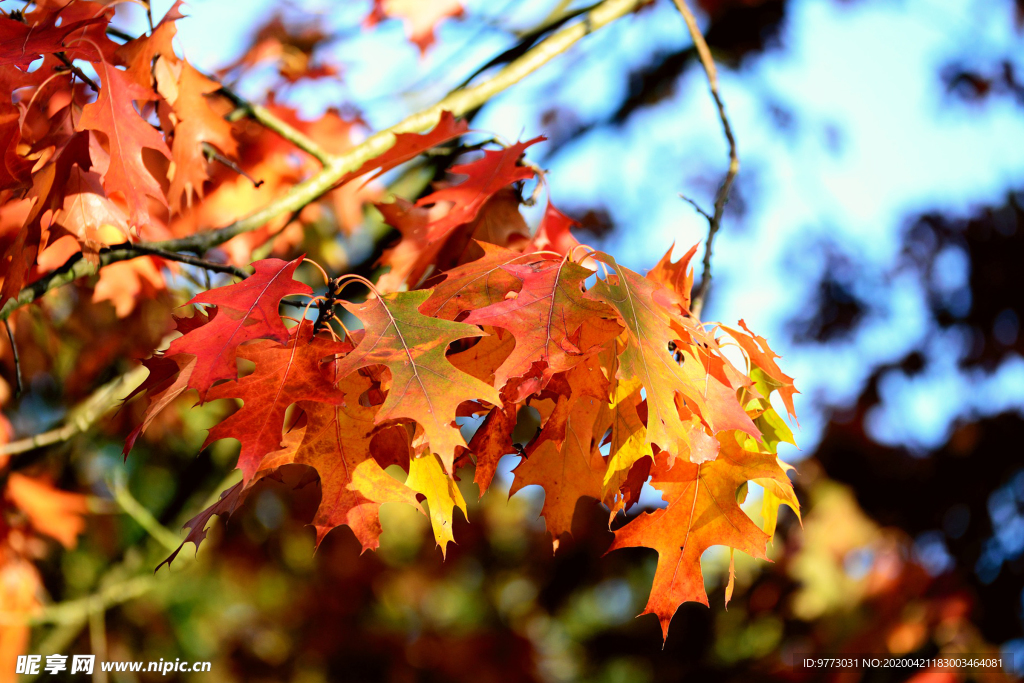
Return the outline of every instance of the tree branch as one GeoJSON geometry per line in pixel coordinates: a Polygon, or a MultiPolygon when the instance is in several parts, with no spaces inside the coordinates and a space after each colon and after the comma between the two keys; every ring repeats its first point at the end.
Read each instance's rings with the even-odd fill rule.
{"type": "MultiPolygon", "coordinates": [[[[435,125],[444,111],[461,116],[481,106],[493,97],[526,77],[565,51],[582,38],[645,4],[650,0],[604,0],[578,22],[562,29],[547,38],[483,82],[451,93],[433,106],[412,115],[391,127],[375,134],[344,154],[330,156],[322,169],[261,209],[223,228],[194,234],[180,239],[141,244],[146,248],[175,252],[183,251],[201,254],[239,235],[256,230],[282,214],[297,211],[329,191],[344,175],[386,151],[394,144],[396,133],[422,132],[435,125]]],[[[98,265],[79,258],[26,287],[0,309],[0,320],[6,320],[14,310],[34,301],[47,292],[80,278],[94,274],[105,265],[135,257],[130,248],[138,245],[116,245],[100,255],[98,265]]]]}
{"type": "Polygon", "coordinates": [[[60,427],[23,439],[0,445],[0,457],[27,452],[39,448],[68,440],[75,435],[84,431],[115,407],[119,401],[141,383],[149,372],[144,366],[140,365],[102,386],[80,404],[69,411],[67,418],[60,427]]]}
{"type": "Polygon", "coordinates": [[[243,98],[226,85],[221,84],[219,93],[229,99],[235,106],[235,110],[227,116],[229,121],[235,121],[244,116],[249,116],[266,128],[272,131],[284,139],[317,159],[325,167],[334,157],[306,135],[281,119],[262,106],[251,102],[243,98]]]}
{"type": "Polygon", "coordinates": [[[672,0],[683,17],[695,46],[700,61],[706,74],[712,96],[715,102],[729,150],[729,164],[727,173],[715,197],[713,212],[710,216],[693,202],[685,197],[698,211],[708,219],[709,229],[703,261],[702,279],[692,299],[691,311],[694,316],[699,318],[711,284],[711,261],[714,239],[720,228],[723,215],[736,176],[739,170],[739,161],[736,142],[719,89],[717,70],[709,48],[699,28],[692,12],[684,0],[672,0]]]}
{"type": "Polygon", "coordinates": [[[95,92],[99,93],[99,86],[86,74],[68,58],[64,52],[59,52],[55,55],[67,68],[68,72],[69,71],[85,83],[95,92]]]}
{"type": "Polygon", "coordinates": [[[124,469],[115,470],[112,488],[115,501],[120,507],[127,514],[157,542],[169,552],[175,552],[181,545],[179,536],[160,524],[150,511],[137,500],[129,491],[126,484],[124,469]]]}
{"type": "Polygon", "coordinates": [[[126,243],[126,245],[117,245],[139,256],[146,255],[153,255],[167,260],[179,262],[202,268],[211,272],[226,273],[244,280],[250,275],[243,270],[230,264],[220,264],[209,261],[144,243],[126,243]]]}

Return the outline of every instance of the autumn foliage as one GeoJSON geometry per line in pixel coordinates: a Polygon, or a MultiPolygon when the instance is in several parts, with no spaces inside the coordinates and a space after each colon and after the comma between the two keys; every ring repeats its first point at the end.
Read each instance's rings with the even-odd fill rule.
{"type": "MultiPolygon", "coordinates": [[[[364,125],[334,110],[312,123],[273,101],[257,110],[176,54],[171,42],[183,10],[177,3],[148,35],[118,43],[107,35],[113,9],[103,4],[77,1],[66,4],[37,3],[30,12],[0,17],[0,68],[10,100],[0,102],[3,163],[0,167],[3,316],[17,326],[14,310],[52,289],[63,272],[92,274],[91,301],[110,302],[122,319],[165,291],[184,266],[177,254],[191,251],[238,280],[199,291],[165,324],[170,343],[142,361],[150,375],[134,394],[147,407],[125,444],[125,457],[170,406],[229,400],[238,408],[209,430],[208,442],[237,440],[242,480],[189,522],[187,540],[199,546],[214,515],[230,515],[262,479],[278,476],[285,465],[305,465],[323,493],[313,522],[317,545],[335,526],[348,526],[366,551],[377,548],[382,530],[378,511],[383,503],[404,503],[428,515],[442,553],[452,541],[455,509],[467,510],[457,482],[470,475],[484,495],[504,455],[520,455],[511,490],[537,485],[544,490],[543,516],[555,549],[568,541],[579,503],[604,505],[616,536],[611,548],[646,547],[658,551],[657,571],[646,613],[656,614],[666,635],[673,615],[683,601],[707,602],[700,559],[707,547],[724,546],[765,560],[780,505],[799,507],[776,446],[794,437],[771,403],[775,393],[792,418],[794,387],[766,341],[745,326],[702,322],[691,309],[695,247],[673,262],[672,249],[644,276],[572,237],[573,221],[549,202],[535,231],[521,215],[523,185],[544,181],[525,158],[542,137],[506,145],[491,142],[448,168],[448,177],[414,200],[388,197],[379,178],[442,144],[456,144],[472,130],[447,110],[434,116],[426,132],[401,132],[292,211],[273,211],[241,231],[221,233],[263,207],[282,207],[321,171],[320,151],[335,158],[355,148],[364,125]],[[342,231],[355,231],[369,202],[401,236],[381,254],[375,280],[337,270],[328,258],[313,269],[303,250],[303,230],[328,214],[342,231]],[[749,481],[765,488],[761,527],[741,509],[749,481]],[[658,492],[666,506],[631,516],[645,484],[658,492]],[[521,424],[535,425],[524,439],[512,435],[521,424]],[[323,279],[311,287],[300,268],[323,279]]],[[[26,514],[26,531],[1,526],[0,572],[21,572],[27,555],[20,534],[44,534],[70,545],[75,536],[40,510],[49,505],[72,517],[85,509],[42,482],[11,474],[3,494],[26,514]]],[[[405,15],[413,41],[427,49],[433,24],[403,14],[404,3],[382,2],[366,21],[405,15]]],[[[458,13],[458,3],[446,5],[436,18],[458,13]]]]}

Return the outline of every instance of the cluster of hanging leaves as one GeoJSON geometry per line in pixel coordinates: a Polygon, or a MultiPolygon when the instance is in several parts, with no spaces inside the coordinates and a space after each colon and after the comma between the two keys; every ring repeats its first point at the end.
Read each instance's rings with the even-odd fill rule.
{"type": "MultiPolygon", "coordinates": [[[[660,555],[648,612],[658,615],[665,633],[676,609],[683,601],[707,602],[700,566],[701,553],[718,544],[764,559],[781,503],[798,508],[784,465],[775,455],[779,441],[793,441],[789,429],[770,403],[776,391],[792,417],[795,388],[766,342],[741,323],[736,327],[702,325],[690,312],[693,249],[674,263],[670,252],[644,277],[616,263],[613,257],[578,245],[569,233],[571,221],[549,204],[535,237],[514,229],[522,220],[512,186],[535,175],[520,159],[533,140],[485,152],[481,159],[450,169],[465,178],[411,203],[397,202],[379,207],[405,237],[383,260],[391,268],[361,302],[342,299],[346,286],[362,278],[344,276],[329,282],[327,294],[318,297],[293,275],[303,259],[258,261],[249,279],[194,296],[192,316],[177,319],[179,335],[164,352],[145,361],[152,374],[139,391],[149,394],[145,418],[128,440],[125,453],[160,410],[190,389],[203,401],[238,399],[238,411],[211,429],[207,441],[237,439],[243,480],[190,522],[187,540],[200,544],[211,516],[234,512],[255,483],[287,464],[308,465],[320,479],[322,499],[314,520],[318,544],[332,528],[347,524],[365,549],[377,548],[382,531],[378,511],[383,503],[406,503],[428,514],[442,552],[452,540],[454,509],[467,510],[457,483],[461,467],[472,465],[481,494],[487,490],[503,455],[521,454],[511,492],[535,484],[544,490],[543,516],[556,548],[570,532],[578,501],[588,498],[606,505],[612,518],[636,505],[645,481],[659,491],[668,507],[641,514],[616,530],[612,548],[649,547],[660,555]],[[762,529],[739,506],[751,481],[765,488],[762,529]],[[512,434],[525,407],[536,409],[541,423],[525,444],[514,444],[512,434]],[[278,312],[288,297],[305,304],[311,314],[289,320],[278,312]],[[722,353],[726,343],[735,346],[746,363],[739,369],[722,353]],[[252,364],[252,372],[239,377],[239,358],[252,364]],[[479,424],[470,437],[459,421],[479,424]]],[[[432,133],[399,135],[393,148],[354,174],[390,167],[463,129],[447,116],[432,133]]]]}
{"type": "MultiPolygon", "coordinates": [[[[634,516],[616,529],[612,548],[645,547],[658,551],[657,571],[646,613],[657,614],[664,632],[683,601],[707,602],[699,560],[705,549],[719,544],[764,559],[781,503],[799,508],[776,446],[793,437],[770,401],[776,392],[792,417],[794,388],[765,340],[745,327],[702,324],[690,311],[693,249],[673,263],[670,251],[645,277],[576,242],[569,219],[550,204],[532,235],[520,213],[522,184],[538,178],[522,156],[537,139],[482,151],[482,156],[448,169],[457,179],[412,202],[399,199],[376,206],[402,238],[383,253],[376,283],[346,275],[326,282],[321,296],[295,277],[304,257],[259,259],[247,280],[197,293],[168,348],[144,361],[151,374],[137,392],[148,402],[143,419],[127,440],[125,455],[164,409],[182,400],[234,400],[238,410],[211,429],[208,440],[237,439],[242,481],[189,523],[186,542],[201,543],[212,516],[232,514],[261,479],[276,476],[285,465],[306,465],[323,493],[314,521],[318,544],[335,526],[348,525],[365,550],[378,547],[382,503],[407,503],[428,515],[442,552],[453,539],[454,508],[467,511],[457,481],[471,469],[482,496],[504,455],[520,455],[511,492],[533,484],[544,489],[543,516],[556,549],[569,536],[580,499],[607,506],[610,525],[636,506],[646,482],[660,493],[666,507],[634,516]],[[750,481],[765,488],[760,528],[740,508],[750,481]],[[527,412],[540,418],[533,434],[514,442],[512,434],[527,412]]],[[[1,304],[73,258],[96,259],[105,247],[127,241],[168,239],[223,225],[289,190],[316,169],[314,161],[250,120],[221,86],[174,53],[171,43],[181,8],[176,4],[150,34],[121,44],[107,37],[112,8],[95,2],[37,3],[31,12],[0,17],[0,73],[11,98],[0,102],[4,163],[0,165],[1,304]]],[[[467,131],[466,124],[445,113],[430,133],[397,135],[391,149],[356,170],[306,210],[330,213],[344,230],[358,225],[364,203],[380,198],[372,179],[467,131]]],[[[111,301],[122,316],[164,286],[174,264],[150,255],[102,268],[92,298],[111,301]]],[[[243,266],[265,242],[283,257],[301,241],[302,227],[285,216],[220,247],[224,259],[243,266]]],[[[382,0],[367,21],[403,18],[411,38],[425,50],[437,19],[458,14],[459,5],[382,0]]],[[[242,61],[278,58],[283,79],[316,78],[334,73],[330,66],[288,58],[297,43],[270,26],[242,61]]],[[[351,147],[360,122],[332,112],[310,124],[271,102],[274,113],[335,154],[351,147]]]]}

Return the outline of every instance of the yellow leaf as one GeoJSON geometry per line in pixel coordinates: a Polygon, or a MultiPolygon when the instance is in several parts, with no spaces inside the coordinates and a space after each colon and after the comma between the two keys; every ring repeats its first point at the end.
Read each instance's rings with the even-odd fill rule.
{"type": "Polygon", "coordinates": [[[429,515],[435,539],[445,556],[448,543],[454,541],[452,532],[453,520],[453,511],[456,506],[467,516],[466,503],[454,480],[443,471],[439,458],[430,452],[411,460],[406,486],[425,496],[429,511],[429,515]]]}

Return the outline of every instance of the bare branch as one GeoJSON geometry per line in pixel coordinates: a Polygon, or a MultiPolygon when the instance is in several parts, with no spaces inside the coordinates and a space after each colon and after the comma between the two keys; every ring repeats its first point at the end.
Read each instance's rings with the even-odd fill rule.
{"type": "Polygon", "coordinates": [[[138,501],[129,491],[125,480],[126,476],[124,469],[116,469],[112,486],[115,500],[122,510],[126,513],[156,541],[172,553],[180,547],[180,540],[178,535],[169,530],[160,523],[149,510],[138,501]]]}
{"type": "Polygon", "coordinates": [[[710,214],[699,205],[696,201],[689,197],[681,193],[680,192],[679,196],[693,207],[695,211],[703,217],[710,222],[714,219],[711,214],[710,214]]]}
{"type": "Polygon", "coordinates": [[[117,246],[138,256],[149,255],[156,256],[167,260],[179,262],[198,267],[211,272],[226,273],[244,280],[250,275],[243,270],[233,265],[216,263],[202,259],[144,243],[127,244],[117,246]]]}
{"type": "Polygon", "coordinates": [[[243,98],[226,85],[221,84],[219,93],[229,99],[235,106],[235,110],[228,114],[226,118],[230,121],[235,121],[245,116],[249,116],[263,126],[317,159],[325,167],[334,157],[306,135],[281,119],[262,106],[251,102],[243,98]]]}
{"type": "MultiPolygon", "coordinates": [[[[344,175],[386,151],[394,144],[396,133],[422,132],[435,125],[445,110],[459,117],[480,107],[496,95],[523,79],[568,49],[582,38],[646,4],[650,0],[604,0],[579,21],[556,32],[510,63],[492,77],[478,84],[453,92],[431,107],[412,115],[395,125],[372,136],[342,155],[330,156],[322,169],[261,209],[223,228],[194,234],[184,238],[144,244],[146,248],[160,249],[170,252],[188,252],[201,254],[239,235],[256,230],[282,214],[298,211],[330,190],[344,175]]],[[[94,274],[103,266],[135,257],[126,245],[118,245],[101,254],[97,264],[79,258],[26,287],[0,309],[0,320],[6,320],[15,309],[34,301],[47,292],[80,278],[94,274]]]]}
{"type": "Polygon", "coordinates": [[[67,57],[64,52],[57,52],[56,56],[65,66],[68,71],[69,71],[85,83],[95,92],[99,93],[99,86],[86,74],[67,57]]]}
{"type": "Polygon", "coordinates": [[[0,456],[5,456],[22,453],[46,446],[66,441],[77,434],[85,431],[117,405],[121,400],[144,380],[149,371],[144,366],[140,365],[104,385],[69,412],[64,424],[57,428],[23,439],[0,445],[0,456]]]}
{"type": "Polygon", "coordinates": [[[699,317],[711,285],[711,262],[714,239],[720,228],[723,215],[736,176],[739,170],[739,161],[736,142],[719,89],[717,70],[709,48],[690,9],[685,0],[672,0],[683,17],[695,46],[699,59],[706,74],[712,96],[715,102],[729,150],[729,164],[727,173],[715,197],[713,212],[710,216],[691,200],[683,197],[708,219],[709,230],[704,253],[702,279],[692,299],[691,311],[695,317],[699,317]]]}

